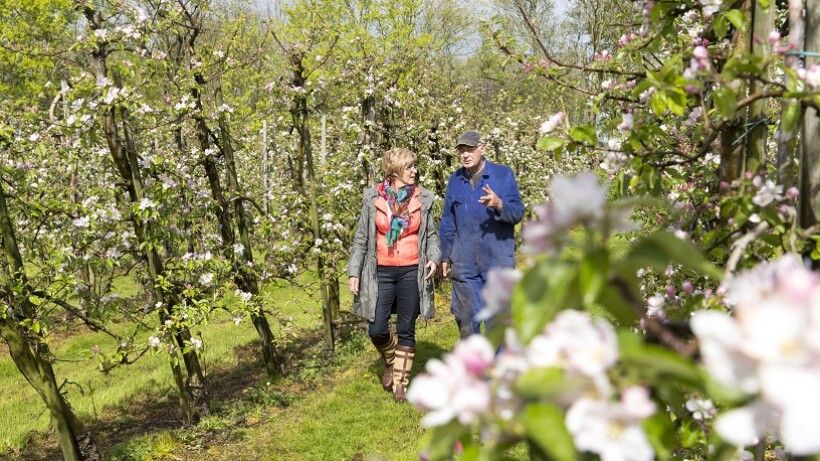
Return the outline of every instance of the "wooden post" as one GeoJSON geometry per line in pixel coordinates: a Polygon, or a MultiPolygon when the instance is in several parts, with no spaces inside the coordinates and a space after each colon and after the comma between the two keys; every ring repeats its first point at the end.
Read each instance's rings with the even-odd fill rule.
{"type": "Polygon", "coordinates": [[[323,113],[321,119],[321,142],[320,165],[324,165],[326,158],[326,115],[327,114],[323,113]]]}

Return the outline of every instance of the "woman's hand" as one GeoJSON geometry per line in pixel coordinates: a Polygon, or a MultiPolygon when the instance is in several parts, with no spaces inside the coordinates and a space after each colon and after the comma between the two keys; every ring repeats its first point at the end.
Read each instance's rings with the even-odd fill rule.
{"type": "Polygon", "coordinates": [[[436,263],[432,261],[428,261],[425,267],[428,271],[428,274],[426,275],[424,280],[428,280],[433,277],[437,269],[437,265],[436,263]]]}
{"type": "Polygon", "coordinates": [[[357,277],[349,277],[349,288],[351,292],[355,295],[359,295],[359,291],[360,279],[357,277]]]}

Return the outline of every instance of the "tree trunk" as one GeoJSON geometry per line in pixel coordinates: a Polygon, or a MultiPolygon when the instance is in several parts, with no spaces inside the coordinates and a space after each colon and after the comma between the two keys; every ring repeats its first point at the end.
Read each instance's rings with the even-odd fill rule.
{"type": "MultiPolygon", "coordinates": [[[[248,264],[253,265],[254,261],[249,232],[251,221],[245,210],[243,199],[243,192],[239,184],[229,125],[225,112],[221,112],[219,119],[221,146],[225,159],[230,194],[234,207],[234,214],[241,242],[244,248],[241,254],[237,256],[234,270],[235,282],[244,291],[250,292],[256,297],[259,293],[259,284],[255,272],[246,266],[248,264]]],[[[281,364],[277,356],[275,339],[267,319],[261,308],[257,311],[252,312],[251,319],[261,340],[263,356],[266,370],[269,376],[273,377],[281,372],[281,364]]],[[[216,103],[218,107],[222,107],[223,101],[221,87],[216,89],[216,103]]]]}
{"type": "MultiPolygon", "coordinates": [[[[106,141],[117,169],[124,182],[131,204],[139,203],[143,197],[143,184],[137,161],[136,145],[129,122],[127,109],[119,107],[123,129],[123,135],[119,131],[117,121],[118,107],[114,106],[103,113],[102,126],[106,141]]],[[[182,355],[189,373],[188,380],[184,379],[178,360],[171,359],[171,367],[178,390],[178,395],[183,414],[187,421],[195,422],[202,416],[209,413],[204,391],[204,376],[195,353],[191,352],[182,355]]],[[[170,318],[170,310],[176,299],[166,299],[166,294],[154,283],[165,270],[157,252],[149,245],[144,245],[147,241],[147,225],[137,216],[132,214],[131,219],[137,240],[144,248],[143,257],[147,263],[156,301],[162,303],[162,308],[158,310],[161,323],[170,318]]],[[[100,42],[92,53],[91,60],[91,69],[94,76],[98,79],[108,78],[107,59],[108,53],[104,42],[100,42]]],[[[91,30],[103,29],[103,19],[99,12],[90,7],[84,7],[83,12],[91,30]]],[[[190,333],[185,330],[174,335],[180,350],[184,347],[185,336],[190,337],[190,333]]]]}
{"type": "MultiPolygon", "coordinates": [[[[749,114],[749,131],[746,142],[746,154],[745,170],[756,173],[766,161],[766,142],[768,134],[768,120],[765,115],[768,104],[768,99],[762,98],[750,105],[749,114]]],[[[769,5],[768,9],[763,9],[758,1],[754,1],[752,7],[752,39],[750,43],[752,53],[763,61],[771,55],[773,49],[766,38],[773,29],[775,5],[769,5]],[[759,40],[754,40],[755,36],[759,40]]],[[[749,84],[749,91],[752,95],[758,91],[762,91],[763,87],[756,79],[752,78],[749,84]]],[[[764,77],[769,81],[771,72],[769,67],[764,77]]]]}
{"type": "MultiPolygon", "coordinates": [[[[817,224],[820,213],[820,162],[818,158],[820,151],[820,115],[814,108],[807,108],[803,122],[803,131],[801,145],[800,198],[800,223],[802,227],[806,228],[817,224]]],[[[806,33],[804,49],[815,51],[820,50],[820,3],[816,0],[806,0],[806,33]]],[[[805,60],[806,68],[817,63],[818,58],[806,56],[805,60]]]]}
{"type": "MultiPolygon", "coordinates": [[[[802,109],[800,103],[793,99],[784,99],[780,124],[777,135],[778,153],[777,160],[778,182],[788,188],[795,183],[797,173],[794,159],[798,132],[800,128],[799,120],[802,116],[802,109]]],[[[789,43],[794,45],[794,49],[802,49],[804,39],[803,0],[789,0],[789,43]]],[[[785,59],[785,65],[795,71],[799,68],[800,64],[798,55],[787,55],[785,59]]],[[[791,78],[787,73],[786,80],[791,78]]]]}
{"type": "MultiPolygon", "coordinates": [[[[720,180],[730,182],[740,177],[743,173],[745,168],[744,153],[744,143],[738,140],[742,140],[746,114],[739,112],[720,134],[720,145],[721,159],[719,169],[720,180]]],[[[741,30],[735,30],[732,38],[734,55],[743,55],[749,50],[750,36],[741,30]]],[[[752,0],[744,0],[742,9],[748,19],[750,12],[752,0]]],[[[745,83],[735,89],[738,95],[744,95],[747,89],[745,83]]]]}
{"type": "MultiPolygon", "coordinates": [[[[319,219],[319,207],[316,186],[316,176],[312,152],[308,115],[307,96],[301,92],[294,95],[291,111],[293,122],[299,136],[298,152],[299,164],[306,164],[307,180],[307,186],[305,190],[309,202],[311,226],[314,239],[314,248],[319,245],[316,257],[317,276],[320,282],[320,290],[322,305],[324,336],[327,349],[331,351],[334,350],[333,332],[333,314],[330,302],[326,268],[325,254],[321,248],[322,234],[319,219]]],[[[292,84],[294,88],[303,87],[305,82],[304,69],[301,60],[293,58],[293,80],[292,84]]]]}
{"type": "Polygon", "coordinates": [[[36,319],[36,312],[26,293],[29,291],[23,263],[10,217],[2,182],[0,182],[0,236],[3,243],[3,251],[7,264],[0,266],[0,300],[7,308],[6,314],[0,321],[0,336],[8,344],[11,357],[17,367],[44,402],[50,413],[65,461],[96,461],[102,459],[95,440],[76,416],[61,393],[49,358],[51,354],[48,346],[41,336],[19,326],[19,319],[36,319]],[[15,295],[16,289],[21,284],[23,288],[23,296],[15,295]]]}

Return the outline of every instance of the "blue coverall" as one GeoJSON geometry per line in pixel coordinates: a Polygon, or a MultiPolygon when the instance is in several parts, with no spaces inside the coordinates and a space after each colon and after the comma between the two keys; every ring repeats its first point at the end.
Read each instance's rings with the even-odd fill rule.
{"type": "Polygon", "coordinates": [[[463,167],[450,176],[446,189],[444,206],[439,231],[441,250],[441,261],[451,261],[452,300],[451,309],[463,338],[474,333],[480,333],[480,322],[475,321],[475,317],[485,306],[480,292],[486,282],[488,271],[492,268],[511,268],[515,267],[514,250],[514,227],[523,218],[524,208],[512,169],[491,162],[485,158],[485,164],[474,189],[463,167]],[[479,198],[486,194],[482,189],[487,183],[502,201],[502,208],[500,212],[479,203],[479,198]]]}

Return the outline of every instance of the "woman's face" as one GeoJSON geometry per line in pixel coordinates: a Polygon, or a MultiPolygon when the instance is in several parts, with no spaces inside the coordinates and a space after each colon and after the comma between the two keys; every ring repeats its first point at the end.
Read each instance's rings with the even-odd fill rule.
{"type": "Polygon", "coordinates": [[[415,184],[415,179],[417,172],[415,162],[404,169],[402,173],[396,180],[397,186],[401,187],[405,185],[411,185],[415,184]]]}

